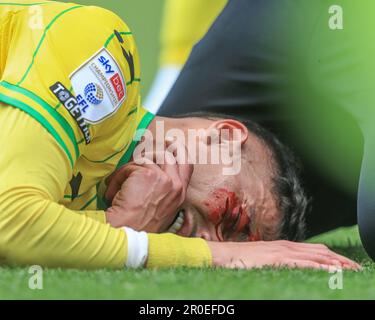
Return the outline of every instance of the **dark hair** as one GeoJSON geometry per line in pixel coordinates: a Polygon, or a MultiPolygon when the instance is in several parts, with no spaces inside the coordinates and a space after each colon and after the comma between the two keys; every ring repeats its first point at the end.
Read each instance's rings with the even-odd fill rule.
{"type": "Polygon", "coordinates": [[[300,175],[301,169],[300,163],[291,150],[278,139],[276,135],[259,124],[248,119],[220,113],[204,112],[195,112],[186,114],[174,116],[179,118],[190,117],[197,117],[210,119],[225,118],[236,120],[244,124],[248,129],[252,133],[266,145],[271,152],[275,167],[274,175],[272,178],[274,184],[272,190],[282,217],[281,222],[279,227],[278,238],[293,241],[302,241],[305,237],[306,226],[305,217],[309,207],[309,199],[304,190],[300,175]]]}

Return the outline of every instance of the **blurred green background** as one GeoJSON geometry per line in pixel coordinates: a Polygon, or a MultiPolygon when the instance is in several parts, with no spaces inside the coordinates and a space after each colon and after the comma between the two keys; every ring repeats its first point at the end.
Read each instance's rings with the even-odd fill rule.
{"type": "MultiPolygon", "coordinates": [[[[163,270],[121,270],[117,271],[103,270],[91,272],[72,270],[45,270],[44,290],[29,290],[28,285],[29,277],[28,268],[14,268],[0,267],[0,299],[264,299],[373,299],[375,295],[374,279],[375,267],[361,247],[357,228],[342,229],[311,239],[310,242],[325,243],[338,252],[361,262],[364,268],[362,272],[345,271],[343,290],[332,290],[327,286],[330,275],[326,271],[306,270],[270,269],[245,271],[216,269],[196,270],[191,269],[163,270]]],[[[76,0],[77,3],[104,7],[117,13],[132,28],[139,50],[142,69],[142,94],[145,99],[157,69],[160,49],[159,34],[163,11],[164,0],[76,0]]],[[[338,123],[329,118],[322,117],[319,129],[303,124],[305,132],[314,132],[309,136],[312,141],[302,140],[307,145],[312,144],[317,137],[315,133],[321,130],[322,122],[326,123],[327,135],[319,145],[320,151],[311,154],[322,155],[321,162],[332,163],[330,155],[333,147],[328,138],[332,136],[341,149],[354,143],[346,138],[348,134],[339,135],[339,140],[328,131],[332,130],[332,123],[342,125],[336,130],[346,131],[353,126],[350,120],[344,118],[338,123]],[[343,127],[342,122],[349,124],[343,127]]],[[[351,186],[352,179],[349,170],[345,170],[345,163],[351,163],[352,154],[345,153],[340,163],[335,162],[331,172],[337,172],[342,178],[344,186],[351,186]]]]}
{"type": "MultiPolygon", "coordinates": [[[[93,5],[106,8],[114,12],[122,18],[131,29],[134,35],[139,51],[141,62],[142,94],[144,100],[157,69],[158,63],[160,46],[159,43],[159,34],[163,11],[164,0],[76,0],[77,3],[87,5],[93,5]]],[[[63,1],[67,3],[72,1],[63,1]]]]}

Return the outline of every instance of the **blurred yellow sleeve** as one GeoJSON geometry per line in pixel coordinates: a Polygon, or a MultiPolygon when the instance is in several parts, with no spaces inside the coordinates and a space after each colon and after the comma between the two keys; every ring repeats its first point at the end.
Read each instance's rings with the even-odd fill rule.
{"type": "MultiPolygon", "coordinates": [[[[108,268],[124,268],[127,260],[128,245],[126,233],[121,229],[115,229],[105,223],[105,211],[71,211],[57,202],[63,197],[65,187],[71,174],[71,167],[64,152],[49,133],[36,121],[28,115],[19,110],[0,103],[0,144],[2,148],[0,155],[0,264],[17,265],[37,264],[43,266],[87,269],[108,268]]],[[[202,266],[211,264],[211,256],[208,246],[203,240],[183,238],[169,235],[149,235],[148,267],[202,266]]]]}
{"type": "Polygon", "coordinates": [[[161,36],[162,49],[160,59],[161,66],[170,65],[183,65],[186,61],[194,44],[203,37],[213,22],[222,10],[227,2],[227,0],[166,0],[164,11],[164,15],[161,36]]]}

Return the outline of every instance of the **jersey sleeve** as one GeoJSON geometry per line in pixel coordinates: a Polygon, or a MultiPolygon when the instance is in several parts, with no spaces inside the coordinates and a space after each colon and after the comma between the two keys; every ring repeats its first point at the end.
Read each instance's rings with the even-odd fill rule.
{"type": "Polygon", "coordinates": [[[195,43],[203,37],[213,22],[224,7],[228,0],[181,0],[177,1],[173,0],[167,0],[165,4],[164,15],[161,36],[162,49],[160,59],[161,65],[176,65],[181,66],[185,63],[195,43]]]}
{"type": "MultiPolygon", "coordinates": [[[[123,130],[133,133],[138,124],[132,119],[128,120],[130,113],[134,114],[139,108],[139,89],[140,73],[137,49],[131,31],[121,19],[110,11],[98,7],[52,2],[42,5],[40,24],[30,22],[30,12],[27,7],[17,6],[17,14],[10,15],[8,43],[2,50],[7,53],[0,81],[0,101],[24,111],[44,126],[65,153],[72,167],[87,146],[104,136],[122,135],[121,144],[125,145],[130,138],[130,134],[124,138],[123,130]]],[[[106,156],[104,149],[102,155],[106,156]]]]}
{"type": "MultiPolygon", "coordinates": [[[[53,137],[40,125],[24,112],[0,103],[0,139],[3,150],[0,157],[0,255],[2,264],[11,265],[22,265],[37,264],[43,266],[87,269],[108,268],[121,269],[128,265],[129,254],[138,244],[129,242],[128,234],[121,229],[115,229],[103,221],[93,218],[94,214],[104,216],[103,211],[72,211],[56,202],[61,198],[69,178],[69,162],[53,137]]],[[[158,235],[148,234],[148,267],[204,266],[210,264],[211,259],[208,247],[204,240],[183,238],[172,235],[158,235]]]]}

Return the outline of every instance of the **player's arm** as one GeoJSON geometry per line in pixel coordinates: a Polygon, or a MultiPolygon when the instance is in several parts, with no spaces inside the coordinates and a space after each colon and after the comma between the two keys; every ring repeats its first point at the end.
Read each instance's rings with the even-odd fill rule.
{"type": "MultiPolygon", "coordinates": [[[[173,266],[202,266],[211,264],[210,252],[205,242],[199,239],[187,239],[171,235],[157,235],[141,233],[129,230],[117,229],[88,217],[94,212],[72,211],[57,203],[62,196],[70,174],[70,165],[65,154],[50,134],[37,122],[28,115],[17,109],[2,105],[0,109],[0,139],[2,147],[0,162],[0,253],[2,263],[19,265],[34,264],[51,267],[82,268],[86,269],[99,268],[123,268],[127,266],[142,266],[147,259],[147,267],[173,266]]],[[[98,211],[98,215],[104,216],[104,212],[98,211]]]]}

